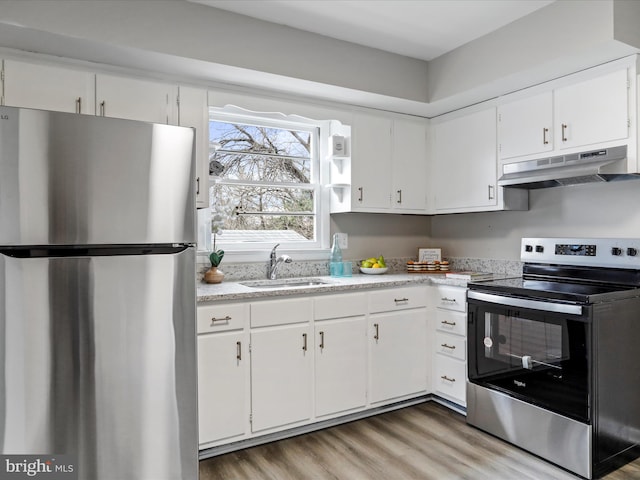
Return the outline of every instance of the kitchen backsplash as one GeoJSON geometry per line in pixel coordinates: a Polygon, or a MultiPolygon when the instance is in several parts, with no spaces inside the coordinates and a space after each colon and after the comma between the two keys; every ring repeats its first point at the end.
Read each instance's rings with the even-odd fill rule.
{"type": "MultiPolygon", "coordinates": [[[[522,272],[522,262],[518,261],[457,257],[449,257],[450,271],[468,271],[489,272],[502,275],[513,276],[520,276],[522,272]]],[[[250,263],[223,263],[218,269],[224,272],[225,281],[237,281],[263,279],[267,278],[268,262],[250,263]]],[[[329,268],[328,261],[295,261],[289,264],[280,264],[278,276],[284,278],[320,276],[329,276],[329,268]]],[[[406,273],[406,263],[414,258],[407,257],[405,258],[387,258],[386,262],[390,273],[406,273]]],[[[199,257],[197,268],[197,280],[201,282],[205,271],[209,269],[210,264],[206,257],[199,257]]],[[[358,265],[353,261],[353,274],[358,273],[358,265]]]]}

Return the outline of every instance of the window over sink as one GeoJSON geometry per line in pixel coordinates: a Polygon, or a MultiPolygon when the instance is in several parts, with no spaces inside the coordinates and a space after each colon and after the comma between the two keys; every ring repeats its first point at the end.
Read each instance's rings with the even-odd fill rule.
{"type": "Polygon", "coordinates": [[[328,201],[322,187],[324,177],[320,160],[324,146],[320,144],[323,137],[328,139],[328,122],[316,121],[280,114],[262,114],[233,107],[217,108],[211,106],[209,120],[209,165],[211,181],[210,203],[216,248],[221,248],[228,253],[266,250],[278,243],[281,249],[300,250],[316,250],[328,247],[328,201]]]}

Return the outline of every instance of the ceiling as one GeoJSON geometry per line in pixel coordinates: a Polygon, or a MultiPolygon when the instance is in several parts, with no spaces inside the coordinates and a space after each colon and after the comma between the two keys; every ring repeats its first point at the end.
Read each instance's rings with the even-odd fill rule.
{"type": "Polygon", "coordinates": [[[495,30],[550,4],[556,0],[241,0],[189,0],[194,2],[263,20],[402,55],[428,61],[495,30]]]}

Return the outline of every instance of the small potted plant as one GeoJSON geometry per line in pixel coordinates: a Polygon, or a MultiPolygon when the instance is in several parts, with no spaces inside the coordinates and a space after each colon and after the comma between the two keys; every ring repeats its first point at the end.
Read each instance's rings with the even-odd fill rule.
{"type": "Polygon", "coordinates": [[[221,283],[224,277],[224,273],[218,268],[224,256],[225,251],[216,248],[216,244],[217,236],[221,234],[226,221],[230,214],[231,205],[229,199],[219,200],[212,209],[211,224],[211,229],[213,236],[213,250],[209,256],[211,267],[204,275],[204,281],[207,283],[221,283]]]}

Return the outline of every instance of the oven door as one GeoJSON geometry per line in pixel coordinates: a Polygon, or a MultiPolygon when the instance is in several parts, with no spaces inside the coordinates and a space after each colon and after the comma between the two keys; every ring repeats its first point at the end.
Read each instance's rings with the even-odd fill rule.
{"type": "Polygon", "coordinates": [[[586,423],[590,423],[589,398],[591,375],[591,336],[590,307],[579,305],[510,297],[498,294],[470,290],[468,294],[468,377],[470,382],[505,393],[524,401],[586,423]]]}

